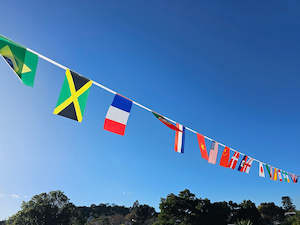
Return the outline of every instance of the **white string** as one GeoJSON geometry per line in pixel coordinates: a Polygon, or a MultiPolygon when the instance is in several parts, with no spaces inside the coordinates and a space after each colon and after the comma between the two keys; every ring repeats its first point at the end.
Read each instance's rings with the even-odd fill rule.
{"type": "MultiPolygon", "coordinates": [[[[28,48],[27,49],[27,50],[37,55],[41,58],[63,69],[63,70],[67,70],[68,68],[47,57],[44,56],[39,53],[28,48]]],[[[93,81],[93,84],[113,94],[117,94],[117,92],[97,82],[93,81]]],[[[153,110],[131,99],[130,99],[133,103],[134,104],[141,108],[142,108],[150,112],[154,112],[153,110]]],[[[177,122],[161,114],[159,114],[169,121],[175,124],[177,123],[177,122]]],[[[198,132],[188,127],[184,127],[188,130],[193,133],[197,134],[198,132]]],[[[253,161],[267,165],[267,163],[260,161],[254,158],[253,157],[253,161]]],[[[231,150],[238,153],[242,155],[247,155],[243,153],[236,150],[232,148],[229,149],[231,150]]],[[[213,139],[209,137],[203,135],[205,139],[210,140],[208,141],[213,141],[217,142],[213,139]]],[[[220,145],[224,147],[226,147],[226,145],[222,143],[218,142],[219,146],[220,145]]],[[[270,165],[269,163],[268,165],[270,165]]]]}

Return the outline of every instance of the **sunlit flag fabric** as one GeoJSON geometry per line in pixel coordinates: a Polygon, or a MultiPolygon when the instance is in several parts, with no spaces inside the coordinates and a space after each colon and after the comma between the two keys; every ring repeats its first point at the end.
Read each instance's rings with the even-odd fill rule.
{"type": "Polygon", "coordinates": [[[273,179],[275,181],[277,181],[277,177],[278,173],[277,175],[278,169],[276,168],[274,168],[273,179]]]}
{"type": "Polygon", "coordinates": [[[229,164],[230,152],[230,148],[226,146],[223,151],[220,161],[220,166],[227,167],[229,166],[228,162],[229,164]]]}
{"type": "Polygon", "coordinates": [[[10,40],[0,35],[0,53],[8,64],[16,74],[23,84],[33,87],[36,70],[38,62],[38,56],[35,54],[29,51],[25,48],[10,40]]]}
{"type": "Polygon", "coordinates": [[[294,174],[290,173],[291,178],[294,183],[297,183],[298,181],[298,176],[294,174]]]}
{"type": "Polygon", "coordinates": [[[208,159],[208,155],[206,147],[205,140],[204,136],[198,133],[197,134],[197,138],[201,154],[202,158],[206,159],[207,161],[208,159]]]}
{"type": "Polygon", "coordinates": [[[212,164],[216,164],[217,157],[218,153],[218,143],[214,141],[212,141],[210,150],[208,162],[212,164]]]}
{"type": "Polygon", "coordinates": [[[121,135],[124,135],[127,123],[130,113],[132,106],[132,101],[126,98],[121,96],[118,94],[116,94],[111,105],[108,110],[104,124],[104,129],[111,132],[121,135]]]}
{"type": "Polygon", "coordinates": [[[278,169],[278,177],[279,181],[280,181],[284,180],[282,178],[282,174],[280,169],[278,169]]]}
{"type": "Polygon", "coordinates": [[[68,118],[81,122],[84,114],[86,103],[89,93],[90,88],[92,85],[92,81],[86,78],[81,76],[74,72],[67,69],[65,78],[56,107],[53,113],[68,118]]]}
{"type": "Polygon", "coordinates": [[[240,172],[244,172],[248,174],[250,170],[253,160],[254,159],[245,155],[242,160],[240,164],[238,169],[240,172]]]}
{"type": "Polygon", "coordinates": [[[287,172],[286,171],[282,171],[282,176],[283,174],[284,181],[290,183],[290,180],[287,172]]]}
{"type": "Polygon", "coordinates": [[[239,158],[240,154],[239,152],[234,152],[234,154],[231,159],[229,163],[229,168],[234,169],[235,169],[236,166],[239,158]]]}
{"type": "Polygon", "coordinates": [[[265,164],[267,165],[265,165],[270,178],[271,179],[273,179],[273,168],[269,165],[265,164]]]}
{"type": "Polygon", "coordinates": [[[263,164],[262,162],[259,162],[259,175],[260,177],[264,177],[265,179],[265,174],[263,164]]]}
{"type": "Polygon", "coordinates": [[[171,129],[175,130],[176,131],[180,131],[176,126],[167,120],[167,119],[160,115],[154,112],[152,112],[154,116],[164,124],[171,129]]]}
{"type": "Polygon", "coordinates": [[[184,149],[185,133],[185,127],[182,125],[178,123],[176,123],[176,127],[181,131],[176,131],[175,138],[175,151],[179,153],[184,153],[184,149]]]}

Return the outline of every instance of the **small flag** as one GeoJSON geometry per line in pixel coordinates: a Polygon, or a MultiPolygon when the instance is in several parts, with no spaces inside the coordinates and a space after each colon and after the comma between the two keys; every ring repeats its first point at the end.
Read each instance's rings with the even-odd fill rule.
{"type": "Polygon", "coordinates": [[[208,162],[212,164],[216,164],[217,157],[218,153],[218,143],[214,141],[212,141],[211,148],[210,150],[208,162]]]}
{"type": "Polygon", "coordinates": [[[199,146],[201,153],[202,158],[206,159],[207,161],[208,159],[208,155],[206,147],[205,140],[204,136],[198,133],[197,134],[197,138],[199,146]]]}
{"type": "Polygon", "coordinates": [[[269,176],[272,181],[273,177],[273,168],[269,165],[265,164],[267,165],[265,165],[268,172],[269,176]]]}
{"type": "Polygon", "coordinates": [[[229,168],[234,169],[235,169],[236,166],[239,158],[240,154],[239,152],[234,152],[234,154],[231,159],[229,163],[229,168]]]}
{"type": "Polygon", "coordinates": [[[281,170],[279,169],[278,169],[278,177],[279,181],[280,181],[284,180],[282,178],[281,170]]]}
{"type": "Polygon", "coordinates": [[[182,125],[178,123],[176,123],[176,127],[181,131],[176,131],[175,138],[175,151],[180,153],[184,153],[184,148],[185,132],[185,127],[182,125]]]}
{"type": "Polygon", "coordinates": [[[53,112],[54,114],[62,116],[81,122],[84,114],[86,103],[89,93],[90,88],[92,85],[92,81],[86,78],[81,76],[74,72],[67,69],[65,78],[56,107],[53,112]]]}
{"type": "Polygon", "coordinates": [[[227,167],[229,166],[228,162],[229,164],[230,152],[230,148],[226,146],[227,147],[225,147],[220,160],[220,166],[227,167]]]}
{"type": "Polygon", "coordinates": [[[298,181],[298,176],[294,174],[290,173],[291,178],[294,183],[297,183],[298,181]]]}
{"type": "Polygon", "coordinates": [[[175,130],[176,131],[180,131],[174,124],[170,123],[167,119],[160,115],[154,112],[152,112],[154,116],[158,119],[164,124],[171,129],[175,130]]]}
{"type": "Polygon", "coordinates": [[[290,183],[290,180],[287,172],[286,171],[282,171],[282,176],[283,174],[284,181],[290,183]]]}
{"type": "Polygon", "coordinates": [[[244,172],[248,174],[250,170],[253,160],[254,159],[245,155],[242,160],[240,164],[238,169],[240,172],[244,172]]]}
{"type": "Polygon", "coordinates": [[[263,163],[261,162],[259,162],[259,175],[260,177],[264,177],[265,179],[265,174],[263,166],[263,163]]]}
{"type": "Polygon", "coordinates": [[[275,181],[277,181],[277,177],[278,173],[277,175],[278,169],[276,168],[274,168],[273,179],[275,181]]]}
{"type": "Polygon", "coordinates": [[[29,51],[25,48],[10,40],[2,36],[0,36],[0,53],[8,64],[16,74],[23,84],[33,87],[34,83],[35,74],[38,62],[38,56],[35,54],[29,51]]]}
{"type": "Polygon", "coordinates": [[[121,135],[125,135],[125,130],[130,113],[132,105],[132,101],[119,95],[120,94],[116,94],[112,103],[107,112],[105,121],[104,125],[104,129],[111,132],[121,135]]]}

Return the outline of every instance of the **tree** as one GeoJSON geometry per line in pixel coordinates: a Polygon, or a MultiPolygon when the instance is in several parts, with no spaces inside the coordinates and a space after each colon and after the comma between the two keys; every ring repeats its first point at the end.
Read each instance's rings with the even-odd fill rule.
{"type": "Polygon", "coordinates": [[[273,202],[269,203],[262,203],[258,206],[258,210],[260,213],[263,219],[266,224],[273,224],[275,221],[280,222],[284,220],[284,210],[280,207],[276,206],[273,202]]]}
{"type": "Polygon", "coordinates": [[[283,225],[300,225],[300,211],[298,211],[297,210],[296,215],[292,216],[288,216],[282,224],[283,225]]]}
{"type": "Polygon", "coordinates": [[[21,208],[22,210],[13,216],[8,220],[8,224],[15,225],[69,225],[73,214],[75,210],[75,206],[72,204],[64,193],[60,191],[53,191],[49,193],[44,193],[34,196],[31,200],[27,202],[23,202],[21,208]]]}
{"type": "Polygon", "coordinates": [[[263,220],[258,210],[253,202],[249,200],[244,200],[243,202],[237,205],[232,214],[231,222],[236,222],[242,220],[249,220],[254,225],[261,225],[263,224],[263,220]]]}
{"type": "Polygon", "coordinates": [[[286,212],[295,211],[295,205],[293,205],[292,200],[289,196],[283,196],[282,198],[282,202],[283,208],[286,212]]]}
{"type": "Polygon", "coordinates": [[[154,208],[147,205],[140,205],[138,201],[135,201],[133,205],[130,210],[130,212],[126,217],[126,219],[130,221],[133,225],[144,225],[149,223],[149,221],[156,217],[156,213],[154,208]]]}

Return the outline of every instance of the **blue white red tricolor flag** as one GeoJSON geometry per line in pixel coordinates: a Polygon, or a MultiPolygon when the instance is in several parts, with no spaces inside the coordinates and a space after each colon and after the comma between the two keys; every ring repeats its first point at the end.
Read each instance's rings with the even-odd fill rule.
{"type": "Polygon", "coordinates": [[[178,123],[176,123],[176,127],[178,128],[178,131],[176,131],[175,138],[175,151],[179,153],[184,153],[184,148],[185,132],[185,127],[182,125],[178,123]]]}
{"type": "Polygon", "coordinates": [[[116,94],[112,103],[107,112],[105,121],[104,125],[104,129],[111,132],[121,135],[124,135],[127,123],[132,105],[132,101],[117,94],[116,94]]]}

